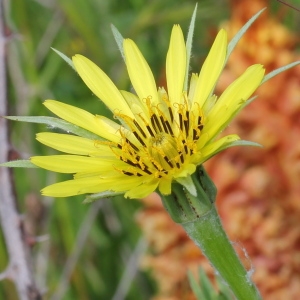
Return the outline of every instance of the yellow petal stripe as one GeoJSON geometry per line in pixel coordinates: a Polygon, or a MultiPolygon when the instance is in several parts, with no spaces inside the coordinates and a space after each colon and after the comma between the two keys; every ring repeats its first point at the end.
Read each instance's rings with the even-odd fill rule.
{"type": "Polygon", "coordinates": [[[205,102],[211,93],[217,81],[224,66],[226,56],[227,46],[227,35],[226,31],[222,29],[219,32],[207,57],[201,69],[198,80],[194,96],[193,102],[199,103],[200,107],[204,105],[205,102]]]}
{"type": "Polygon", "coordinates": [[[88,171],[92,171],[96,169],[98,171],[104,171],[111,170],[113,163],[120,161],[113,158],[107,159],[102,159],[90,157],[73,155],[53,155],[51,156],[35,156],[30,159],[32,163],[42,168],[52,171],[62,173],[74,173],[88,171]]]}
{"type": "Polygon", "coordinates": [[[62,134],[46,132],[38,133],[36,139],[43,144],[59,151],[71,154],[84,155],[90,155],[98,152],[104,156],[114,156],[114,155],[109,147],[105,145],[103,145],[96,141],[81,137],[67,134],[62,134]]]}
{"type": "Polygon", "coordinates": [[[103,117],[100,118],[86,111],[76,107],[53,100],[47,100],[43,103],[48,109],[61,118],[71,123],[88,130],[100,136],[100,137],[107,138],[118,143],[121,136],[118,133],[118,129],[121,127],[109,119],[103,117]]]}
{"type": "Polygon", "coordinates": [[[149,182],[144,182],[143,185],[135,187],[136,188],[132,187],[129,191],[126,192],[124,196],[127,198],[127,197],[131,198],[140,199],[145,197],[154,192],[158,185],[159,181],[160,180],[155,179],[149,182]]]}
{"type": "MultiPolygon", "coordinates": [[[[86,178],[75,180],[70,180],[50,185],[41,190],[42,195],[53,197],[66,197],[83,194],[87,192],[84,191],[89,187],[91,187],[99,184],[100,180],[101,179],[96,177],[94,178],[86,178]]],[[[99,193],[106,190],[105,184],[102,184],[102,190],[100,186],[98,190],[99,193]]]]}
{"type": "Polygon", "coordinates": [[[179,25],[174,25],[172,31],[169,48],[167,55],[166,64],[166,72],[168,91],[170,101],[172,104],[177,103],[181,103],[181,101],[186,70],[186,49],[183,34],[181,29],[179,25]]]}
{"type": "Polygon", "coordinates": [[[126,62],[128,73],[134,88],[139,98],[142,100],[150,97],[153,105],[157,104],[158,102],[157,90],[154,78],[150,68],[148,64],[145,59],[136,45],[133,41],[129,39],[125,39],[123,43],[126,62]]]}
{"type": "MultiPolygon", "coordinates": [[[[141,180],[134,177],[127,177],[123,176],[108,178],[101,178],[99,175],[94,177],[82,178],[78,179],[70,180],[54,184],[49,186],[45,188],[41,191],[43,195],[55,197],[66,197],[70,196],[83,194],[88,193],[98,193],[109,190],[120,191],[125,191],[133,188],[142,184],[141,180]],[[120,183],[119,185],[116,185],[116,181],[120,183]]],[[[141,187],[137,187],[140,191],[143,190],[141,187]]],[[[154,187],[152,191],[156,188],[154,187]]]]}
{"type": "Polygon", "coordinates": [[[95,64],[91,61],[85,57],[81,55],[76,55],[72,58],[75,67],[79,75],[92,92],[104,102],[109,108],[113,113],[118,112],[126,114],[131,117],[134,117],[130,109],[119,91],[109,77],[95,64]]]}
{"type": "Polygon", "coordinates": [[[43,104],[52,112],[56,115],[65,120],[71,123],[88,130],[100,136],[101,130],[100,131],[97,125],[97,120],[94,115],[86,111],[76,107],[60,102],[53,100],[46,100],[43,104]]]}

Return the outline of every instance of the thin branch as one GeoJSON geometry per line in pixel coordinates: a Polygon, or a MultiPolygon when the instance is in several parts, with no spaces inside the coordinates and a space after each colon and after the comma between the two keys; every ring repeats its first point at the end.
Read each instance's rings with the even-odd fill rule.
{"type": "MultiPolygon", "coordinates": [[[[30,263],[30,251],[29,246],[25,244],[23,237],[22,226],[22,222],[16,208],[16,204],[12,184],[10,178],[9,170],[5,168],[0,168],[0,221],[9,257],[9,263],[6,270],[1,276],[11,279],[14,283],[20,300],[36,300],[41,298],[35,286],[30,263]]],[[[0,0],[0,116],[6,115],[7,110],[6,91],[6,73],[5,50],[6,38],[4,35],[4,27],[3,0],[0,0]]],[[[9,151],[7,122],[5,118],[0,118],[0,161],[2,162],[7,161],[9,151]]]]}
{"type": "Polygon", "coordinates": [[[100,200],[102,201],[97,201],[90,205],[90,208],[86,215],[84,220],[77,235],[77,237],[73,247],[73,250],[67,261],[65,265],[60,279],[59,280],[59,284],[57,289],[55,293],[51,298],[51,300],[58,300],[62,299],[66,291],[69,286],[69,281],[73,271],[77,263],[81,253],[86,243],[86,240],[89,235],[91,227],[93,224],[97,216],[99,211],[103,204],[104,199],[100,200]]]}
{"type": "Polygon", "coordinates": [[[0,281],[1,281],[8,278],[7,270],[6,270],[1,273],[0,274],[0,281]]]}
{"type": "Polygon", "coordinates": [[[112,296],[112,300],[120,300],[125,299],[133,280],[135,277],[138,271],[139,262],[147,247],[147,243],[145,242],[144,238],[140,238],[134,250],[129,258],[124,272],[113,297],[112,296]]]}

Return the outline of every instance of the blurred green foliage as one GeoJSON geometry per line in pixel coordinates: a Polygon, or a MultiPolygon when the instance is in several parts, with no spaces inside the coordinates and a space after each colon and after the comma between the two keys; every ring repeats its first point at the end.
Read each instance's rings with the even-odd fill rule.
{"type": "MultiPolygon", "coordinates": [[[[167,0],[80,0],[76,1],[64,0],[14,0],[6,2],[5,12],[6,32],[8,37],[7,54],[8,92],[8,106],[10,115],[51,115],[41,103],[46,99],[54,99],[80,107],[93,113],[111,116],[110,112],[88,89],[76,74],[50,47],[56,48],[70,57],[77,53],[87,56],[101,67],[112,79],[120,89],[130,89],[130,83],[122,60],[110,30],[111,22],[119,29],[123,36],[134,39],[145,56],[159,82],[164,82],[164,64],[172,25],[178,22],[186,33],[191,15],[197,1],[167,0]]],[[[39,191],[42,187],[69,177],[37,169],[27,170],[14,170],[16,191],[20,211],[24,213],[25,223],[29,232],[44,241],[33,245],[34,272],[40,289],[45,293],[45,299],[148,299],[155,294],[155,285],[148,273],[139,271],[137,262],[147,247],[135,222],[135,214],[142,205],[137,201],[119,198],[82,206],[83,196],[66,199],[51,199],[41,197],[39,191]]],[[[229,6],[226,0],[203,0],[198,2],[198,9],[193,47],[192,66],[194,71],[198,72],[221,20],[227,19],[229,6]]],[[[35,133],[50,129],[36,124],[10,122],[11,143],[17,157],[27,158],[33,155],[46,155],[54,152],[35,141],[35,133]]],[[[0,299],[17,299],[12,283],[6,280],[0,282],[0,299]]],[[[0,233],[0,268],[4,269],[8,260],[2,235],[0,233]]]]}
{"type": "Polygon", "coordinates": [[[199,279],[198,280],[193,276],[192,272],[188,272],[188,276],[190,285],[195,296],[197,300],[203,300],[201,299],[210,300],[230,300],[234,299],[234,295],[233,294],[227,285],[220,280],[220,278],[217,278],[217,282],[216,286],[218,290],[218,292],[214,289],[216,289],[210,281],[204,270],[201,268],[199,268],[198,275],[199,279]]]}

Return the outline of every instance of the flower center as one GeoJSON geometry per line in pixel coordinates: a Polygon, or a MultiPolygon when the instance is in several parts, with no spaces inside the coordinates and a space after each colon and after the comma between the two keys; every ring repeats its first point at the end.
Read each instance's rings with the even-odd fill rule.
{"type": "Polygon", "coordinates": [[[174,168],[176,164],[176,160],[178,160],[179,155],[177,149],[177,147],[175,139],[171,135],[164,133],[159,133],[152,137],[149,142],[148,149],[150,155],[153,159],[153,162],[159,167],[160,167],[165,170],[169,170],[174,168]]]}
{"type": "Polygon", "coordinates": [[[126,167],[122,168],[122,170],[116,169],[126,175],[133,176],[154,175],[154,177],[159,178],[166,176],[171,172],[176,172],[182,169],[186,163],[189,163],[191,156],[197,152],[197,142],[203,128],[203,122],[201,109],[197,106],[192,109],[190,108],[186,97],[184,103],[171,105],[165,92],[159,105],[152,105],[150,95],[146,100],[146,104],[148,112],[137,113],[135,119],[122,114],[117,114],[128,126],[129,130],[122,126],[120,130],[122,138],[119,144],[112,146],[112,150],[118,157],[122,161],[126,163],[126,167]]]}

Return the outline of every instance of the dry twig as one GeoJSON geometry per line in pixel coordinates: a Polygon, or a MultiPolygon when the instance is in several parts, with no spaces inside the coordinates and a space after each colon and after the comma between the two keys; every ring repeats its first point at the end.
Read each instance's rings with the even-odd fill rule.
{"type": "MultiPolygon", "coordinates": [[[[16,204],[12,184],[10,177],[9,170],[5,168],[0,168],[0,221],[9,257],[9,263],[6,269],[0,276],[1,279],[11,279],[15,284],[18,295],[20,300],[36,300],[41,298],[35,286],[29,258],[30,256],[30,251],[29,246],[25,244],[21,220],[16,208],[16,204]]],[[[6,38],[4,32],[3,0],[0,0],[0,116],[6,115],[7,102],[6,101],[6,72],[5,49],[6,38]]],[[[7,161],[9,151],[7,123],[6,119],[0,117],[0,161],[3,162],[7,161]]]]}

